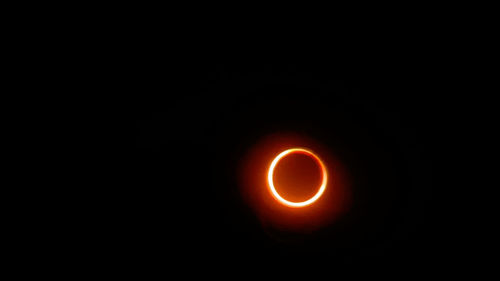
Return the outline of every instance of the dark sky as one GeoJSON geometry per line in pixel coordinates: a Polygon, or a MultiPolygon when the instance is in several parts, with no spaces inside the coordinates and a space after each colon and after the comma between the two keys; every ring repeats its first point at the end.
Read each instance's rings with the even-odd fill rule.
{"type": "Polygon", "coordinates": [[[123,115],[116,116],[127,128],[130,146],[124,151],[120,185],[108,188],[114,194],[117,213],[113,227],[115,251],[124,263],[154,267],[176,268],[190,263],[196,268],[233,267],[256,273],[263,268],[283,268],[290,274],[294,268],[306,271],[320,264],[329,271],[344,267],[391,266],[397,268],[432,267],[442,255],[438,223],[433,217],[434,208],[432,179],[434,151],[433,140],[437,127],[438,110],[435,100],[443,98],[436,87],[435,65],[422,54],[418,55],[402,52],[381,52],[376,56],[349,56],[339,51],[327,57],[287,58],[276,60],[211,56],[203,55],[171,59],[144,54],[140,59],[134,57],[114,78],[124,100],[123,115]],[[263,228],[252,210],[242,199],[238,187],[237,168],[246,152],[263,136],[280,131],[294,132],[317,140],[335,152],[352,177],[352,209],[336,221],[311,234],[284,233],[270,233],[263,228]],[[288,237],[284,243],[275,237],[288,237]]]}

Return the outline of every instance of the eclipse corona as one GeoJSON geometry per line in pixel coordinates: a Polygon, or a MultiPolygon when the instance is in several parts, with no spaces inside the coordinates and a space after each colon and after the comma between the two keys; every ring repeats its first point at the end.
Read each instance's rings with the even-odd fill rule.
{"type": "Polygon", "coordinates": [[[271,193],[274,198],[279,202],[289,207],[296,208],[304,207],[309,205],[313,203],[321,197],[324,192],[326,188],[327,182],[327,171],[325,166],[319,157],[309,150],[304,148],[292,148],[284,151],[277,155],[273,160],[269,168],[268,173],[268,186],[271,193]],[[304,201],[300,202],[293,202],[286,199],[281,196],[276,190],[273,179],[274,172],[276,167],[280,160],[289,155],[294,153],[301,153],[309,156],[316,160],[321,169],[321,173],[322,177],[321,184],[318,190],[315,195],[308,199],[304,201]]]}

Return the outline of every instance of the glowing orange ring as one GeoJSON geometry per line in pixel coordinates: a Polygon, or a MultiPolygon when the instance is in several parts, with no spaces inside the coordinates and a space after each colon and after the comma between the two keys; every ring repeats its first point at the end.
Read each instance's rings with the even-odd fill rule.
{"type": "Polygon", "coordinates": [[[300,148],[293,148],[284,151],[274,158],[269,168],[268,175],[268,185],[271,192],[275,199],[286,206],[295,208],[304,207],[313,203],[323,194],[326,188],[327,180],[327,173],[326,168],[320,158],[310,151],[306,149],[300,148]],[[300,152],[310,156],[314,158],[318,162],[321,167],[322,173],[322,183],[318,191],[314,196],[307,200],[302,202],[292,202],[285,199],[279,195],[274,186],[273,180],[273,176],[274,170],[278,162],[284,157],[289,154],[295,152],[300,152]]]}

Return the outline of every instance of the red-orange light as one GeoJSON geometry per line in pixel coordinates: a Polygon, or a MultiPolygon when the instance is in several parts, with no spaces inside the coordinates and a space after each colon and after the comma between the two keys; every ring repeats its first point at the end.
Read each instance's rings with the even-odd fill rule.
{"type": "Polygon", "coordinates": [[[282,204],[289,207],[296,208],[304,207],[309,205],[313,203],[321,197],[325,190],[327,185],[327,170],[325,166],[319,157],[309,150],[302,148],[292,148],[284,151],[277,155],[273,160],[269,168],[267,177],[268,179],[268,186],[271,193],[276,200],[282,204]],[[276,165],[278,164],[280,160],[291,153],[302,153],[307,155],[315,159],[321,168],[322,174],[322,182],[316,194],[307,200],[300,202],[294,202],[287,200],[280,195],[276,190],[274,185],[273,176],[276,165]]]}
{"type": "Polygon", "coordinates": [[[253,144],[242,158],[239,167],[239,186],[242,198],[255,213],[266,233],[278,239],[282,231],[293,231],[309,233],[329,224],[341,217],[350,208],[350,174],[332,149],[306,136],[292,133],[280,133],[264,136],[253,144]],[[279,196],[274,195],[269,182],[275,186],[274,190],[279,196]],[[275,160],[274,168],[270,170],[273,160],[275,160]],[[298,151],[293,149],[302,149],[306,151],[298,151]],[[273,175],[270,182],[269,174],[273,175]]]}

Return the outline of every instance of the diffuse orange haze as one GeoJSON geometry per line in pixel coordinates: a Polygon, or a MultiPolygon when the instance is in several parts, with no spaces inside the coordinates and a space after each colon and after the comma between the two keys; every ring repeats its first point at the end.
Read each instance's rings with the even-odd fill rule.
{"type": "Polygon", "coordinates": [[[286,134],[276,134],[263,139],[250,149],[242,161],[240,168],[240,186],[242,196],[256,215],[264,228],[299,231],[311,231],[330,224],[348,209],[350,202],[348,183],[348,176],[341,164],[327,148],[312,140],[301,136],[286,134]]]}

